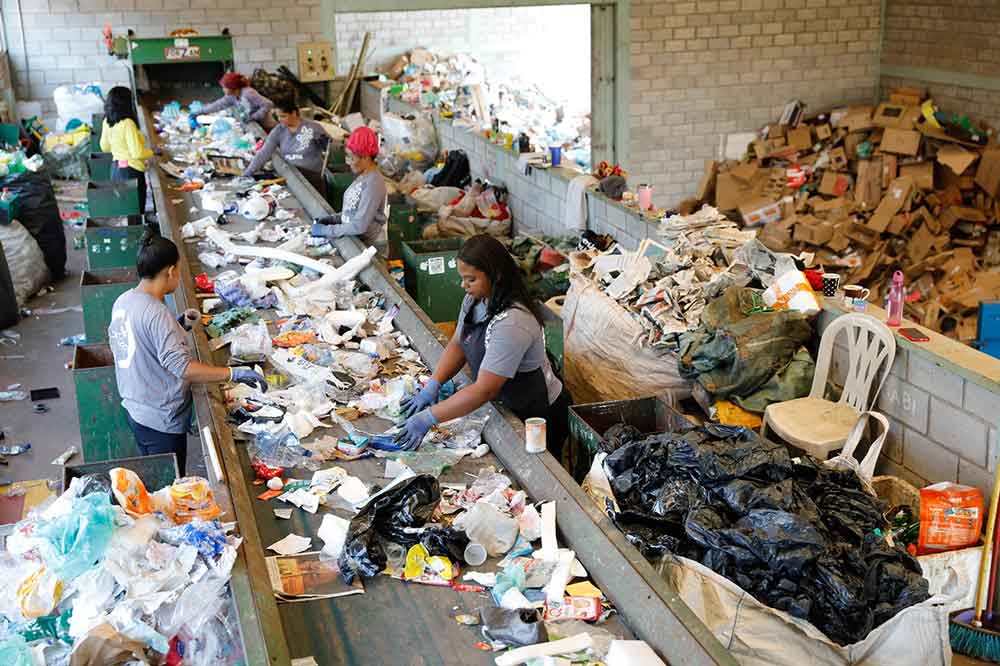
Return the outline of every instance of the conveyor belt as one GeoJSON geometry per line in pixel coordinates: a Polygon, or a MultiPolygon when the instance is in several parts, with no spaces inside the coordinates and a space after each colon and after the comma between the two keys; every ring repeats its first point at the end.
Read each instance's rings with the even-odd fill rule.
{"type": "MultiPolygon", "coordinates": [[[[199,427],[210,431],[219,455],[229,498],[245,540],[233,579],[234,594],[239,606],[249,664],[287,664],[291,658],[314,656],[319,664],[492,664],[492,655],[471,649],[478,637],[478,628],[456,625],[453,616],[489,602],[475,594],[404,583],[381,576],[366,582],[366,595],[316,602],[276,605],[264,570],[265,546],[291,532],[313,536],[320,520],[296,509],[292,521],[278,521],[272,514],[273,505],[254,499],[263,487],[254,485],[245,447],[233,440],[218,387],[195,388],[195,408],[199,427]]],[[[573,549],[596,585],[608,595],[631,630],[674,664],[736,664],[734,659],[668,587],[653,568],[593,504],[578,485],[549,454],[533,455],[525,453],[523,424],[512,415],[492,408],[485,436],[499,462],[535,502],[556,500],[561,544],[573,549]]],[[[370,289],[386,294],[387,305],[400,304],[396,322],[431,368],[436,363],[446,342],[430,320],[388,274],[383,263],[375,262],[359,276],[370,289]]],[[[163,233],[177,241],[182,253],[182,287],[176,296],[178,309],[195,305],[192,275],[202,270],[195,255],[180,239],[179,228],[187,221],[190,197],[163,189],[171,180],[156,167],[149,174],[163,233]]],[[[275,157],[274,167],[311,218],[332,212],[296,170],[275,157]]],[[[369,483],[381,475],[382,462],[369,460],[343,465],[369,483]]],[[[224,351],[213,355],[200,328],[193,335],[198,358],[206,362],[225,363],[224,351]]],[[[346,238],[334,242],[342,258],[356,256],[364,248],[356,239],[346,238]]],[[[484,464],[469,460],[441,478],[468,481],[463,473],[484,464]]],[[[147,109],[143,119],[146,129],[154,127],[147,109]]],[[[299,469],[294,476],[307,477],[310,473],[299,469]]]]}

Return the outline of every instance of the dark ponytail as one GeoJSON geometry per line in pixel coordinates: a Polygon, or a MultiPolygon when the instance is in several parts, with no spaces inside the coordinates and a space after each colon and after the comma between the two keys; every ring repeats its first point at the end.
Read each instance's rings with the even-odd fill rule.
{"type": "MultiPolygon", "coordinates": [[[[544,327],[544,322],[537,303],[530,295],[525,285],[520,272],[513,258],[504,246],[494,237],[484,234],[480,234],[467,239],[459,251],[458,259],[486,274],[492,285],[492,292],[487,312],[489,318],[515,305],[519,305],[532,314],[540,326],[544,327]]],[[[468,312],[471,317],[472,308],[468,312]]]]}
{"type": "Polygon", "coordinates": [[[178,264],[180,259],[178,248],[172,241],[163,237],[154,230],[147,230],[140,242],[140,246],[137,253],[136,266],[139,277],[146,279],[153,279],[164,269],[178,264]]]}

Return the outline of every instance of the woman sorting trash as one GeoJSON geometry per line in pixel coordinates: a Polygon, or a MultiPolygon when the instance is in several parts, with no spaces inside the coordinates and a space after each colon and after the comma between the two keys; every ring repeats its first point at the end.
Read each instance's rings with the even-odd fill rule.
{"type": "Polygon", "coordinates": [[[276,123],[273,114],[274,103],[251,87],[248,79],[243,75],[236,72],[227,72],[219,82],[225,93],[223,97],[201,108],[200,113],[211,114],[237,106],[242,114],[242,120],[256,121],[266,130],[272,129],[276,123]]]}
{"type": "Polygon", "coordinates": [[[174,242],[147,231],[137,252],[136,266],[140,281],[138,285],[119,296],[114,303],[108,338],[115,361],[116,380],[128,421],[142,455],[176,453],[181,476],[185,471],[188,426],[192,402],[190,384],[238,382],[266,391],[267,385],[263,376],[248,367],[218,367],[195,361],[188,346],[184,329],[165,304],[165,296],[176,291],[180,280],[179,253],[174,242]]]}
{"type": "Polygon", "coordinates": [[[364,126],[356,129],[350,134],[345,144],[346,160],[356,177],[344,194],[342,212],[315,220],[311,232],[313,236],[331,238],[346,236],[358,236],[365,243],[382,249],[387,244],[385,207],[387,192],[385,182],[375,161],[379,151],[379,140],[377,134],[368,127],[364,126]]]}
{"type": "Polygon", "coordinates": [[[102,151],[111,153],[114,161],[112,168],[112,181],[122,182],[134,179],[137,180],[140,214],[128,216],[130,223],[136,224],[144,220],[147,188],[145,175],[146,167],[145,162],[155,154],[146,145],[145,139],[139,129],[136,111],[130,88],[115,85],[109,92],[105,100],[105,114],[100,141],[100,147],[102,151]]]}
{"type": "Polygon", "coordinates": [[[264,144],[242,174],[247,177],[251,176],[265,164],[279,148],[282,156],[289,164],[298,168],[301,173],[322,196],[326,192],[322,174],[325,163],[327,148],[330,138],[321,125],[313,121],[301,118],[298,105],[292,100],[281,100],[276,103],[278,124],[270,131],[264,144]]]}
{"type": "Polygon", "coordinates": [[[568,432],[568,411],[572,398],[551,369],[545,349],[542,321],[535,303],[528,294],[513,258],[499,241],[489,235],[478,235],[467,239],[459,252],[457,266],[466,295],[463,301],[454,334],[443,352],[430,380],[419,393],[402,404],[407,419],[395,442],[403,448],[412,449],[418,446],[433,425],[467,415],[489,401],[495,400],[523,420],[533,417],[546,418],[547,449],[558,459],[568,432]],[[476,381],[438,404],[437,397],[441,385],[456,375],[467,362],[476,381]]]}

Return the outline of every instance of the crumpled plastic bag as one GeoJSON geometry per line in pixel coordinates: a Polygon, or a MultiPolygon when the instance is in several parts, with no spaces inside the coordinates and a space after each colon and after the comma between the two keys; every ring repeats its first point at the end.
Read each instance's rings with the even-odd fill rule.
{"type": "Polygon", "coordinates": [[[515,542],[519,533],[518,521],[500,510],[492,504],[480,500],[468,511],[457,518],[454,524],[456,528],[464,530],[470,541],[481,544],[486,550],[490,556],[499,556],[508,552],[515,542]]]}
{"type": "Polygon", "coordinates": [[[525,608],[513,610],[496,607],[488,606],[480,609],[483,625],[483,633],[491,640],[519,646],[531,645],[548,642],[548,633],[540,611],[534,608],[529,609],[525,608]]]}
{"type": "Polygon", "coordinates": [[[35,666],[35,662],[31,654],[31,652],[25,640],[22,636],[16,634],[0,641],[0,662],[6,666],[35,666]]]}
{"type": "Polygon", "coordinates": [[[87,495],[70,498],[65,507],[67,512],[54,515],[44,515],[35,530],[33,537],[38,540],[38,548],[47,567],[63,581],[70,581],[91,568],[102,559],[114,529],[114,520],[120,509],[110,504],[110,494],[92,493],[87,495]]]}
{"type": "Polygon", "coordinates": [[[239,358],[250,358],[267,356],[271,354],[273,350],[272,339],[268,331],[267,325],[263,320],[252,323],[242,324],[230,334],[230,351],[232,356],[239,358]]]}
{"type": "Polygon", "coordinates": [[[62,597],[63,584],[54,573],[42,566],[21,582],[17,590],[17,598],[21,613],[26,618],[37,618],[51,614],[62,597]]]}
{"type": "Polygon", "coordinates": [[[112,488],[115,498],[128,515],[135,517],[147,514],[154,510],[151,498],[143,482],[134,471],[123,468],[112,468],[109,473],[112,481],[112,488]]]}
{"type": "Polygon", "coordinates": [[[349,584],[358,576],[373,577],[386,568],[387,560],[384,545],[387,541],[409,547],[420,541],[419,531],[408,531],[412,528],[423,527],[432,515],[440,499],[440,489],[437,479],[428,475],[416,475],[399,480],[371,498],[352,519],[338,563],[344,580],[349,584]]]}

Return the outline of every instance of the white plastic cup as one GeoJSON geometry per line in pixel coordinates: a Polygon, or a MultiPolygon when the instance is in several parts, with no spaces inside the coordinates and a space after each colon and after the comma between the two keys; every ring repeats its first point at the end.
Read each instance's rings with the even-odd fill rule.
{"type": "Polygon", "coordinates": [[[544,418],[534,417],[525,420],[526,446],[526,452],[535,454],[546,451],[546,421],[544,418]]]}
{"type": "Polygon", "coordinates": [[[463,557],[466,563],[471,566],[478,566],[483,564],[487,558],[487,552],[484,546],[478,543],[471,542],[466,546],[463,557]]]}

